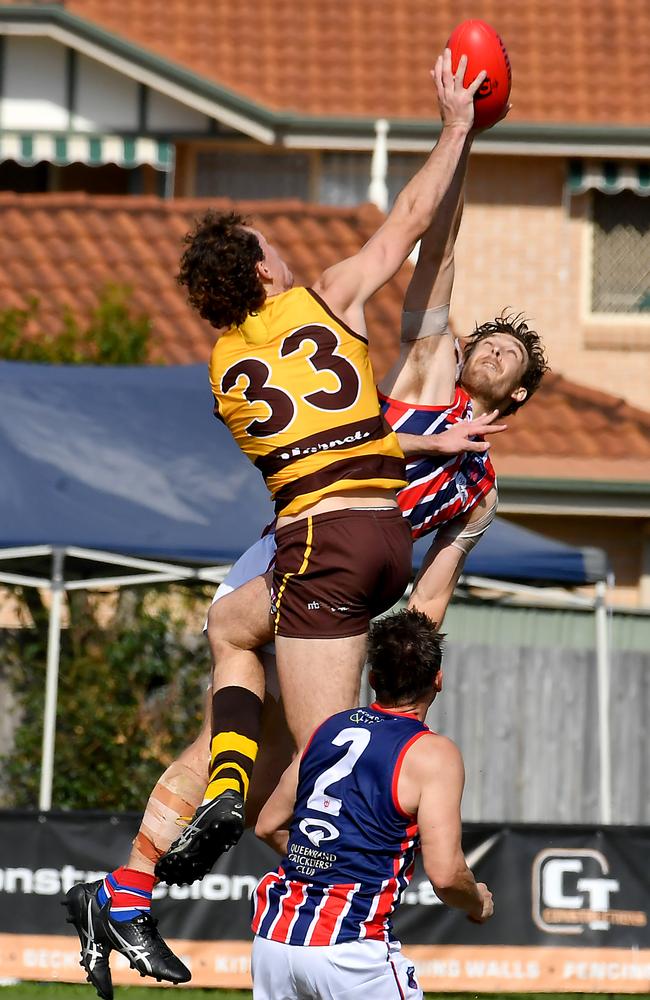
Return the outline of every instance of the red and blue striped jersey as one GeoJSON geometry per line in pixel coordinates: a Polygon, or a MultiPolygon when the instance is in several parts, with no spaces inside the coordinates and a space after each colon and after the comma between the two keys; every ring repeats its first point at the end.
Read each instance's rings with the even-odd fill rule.
{"type": "MultiPolygon", "coordinates": [[[[416,456],[406,462],[407,485],[397,493],[398,502],[404,516],[409,520],[414,540],[434,530],[458,516],[469,512],[496,485],[496,472],[487,454],[465,452],[457,455],[445,456],[416,456]]],[[[472,419],[472,403],[470,395],[458,384],[452,404],[441,406],[416,406],[379,394],[382,412],[394,431],[416,435],[423,435],[440,433],[459,421],[472,419]]]]}
{"type": "Polygon", "coordinates": [[[386,941],[391,939],[391,917],[412,875],[419,839],[416,818],[401,812],[395,792],[402,762],[407,749],[430,730],[414,716],[385,710],[374,705],[335,714],[318,728],[304,752],[300,767],[296,803],[286,854],[279,869],[262,877],[253,896],[253,932],[262,937],[295,945],[325,946],[363,938],[386,941]]]}

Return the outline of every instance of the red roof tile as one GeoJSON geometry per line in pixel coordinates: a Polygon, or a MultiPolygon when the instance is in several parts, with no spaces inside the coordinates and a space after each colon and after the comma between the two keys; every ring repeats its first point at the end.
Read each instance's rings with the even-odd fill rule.
{"type": "MultiPolygon", "coordinates": [[[[131,286],[134,305],[153,319],[153,354],[172,364],[207,361],[214,338],[212,328],[187,307],[184,291],[175,282],[182,239],[194,220],[210,207],[226,210],[235,204],[227,199],[179,199],[167,202],[154,197],[89,196],[84,193],[28,195],[0,192],[0,258],[5,262],[0,275],[0,309],[24,304],[34,295],[42,302],[39,313],[48,334],[58,329],[64,305],[85,316],[97,303],[99,291],[110,282],[131,286]]],[[[240,202],[236,207],[253,220],[290,261],[298,283],[313,283],[324,268],[357,251],[383,221],[380,212],[371,205],[343,209],[289,201],[240,202]]],[[[389,356],[408,276],[407,269],[382,290],[368,307],[368,320],[373,330],[373,350],[378,361],[389,356]]]]}
{"type": "Polygon", "coordinates": [[[559,375],[551,373],[546,376],[540,389],[522,409],[506,419],[509,431],[494,437],[492,452],[499,473],[503,476],[632,481],[644,481],[650,485],[650,413],[631,406],[622,399],[575,383],[559,375]]]}
{"type": "Polygon", "coordinates": [[[479,0],[323,0],[317,3],[296,0],[166,0],[65,0],[64,8],[260,104],[301,114],[427,119],[438,115],[428,71],[454,26],[465,18],[481,17],[498,29],[509,51],[513,69],[513,110],[510,121],[630,125],[650,124],[650,103],[642,97],[650,92],[650,4],[644,0],[545,0],[523,0],[513,3],[479,0]]]}
{"type": "MultiPolygon", "coordinates": [[[[200,199],[164,201],[151,197],[90,196],[85,194],[20,195],[0,192],[0,256],[4,263],[0,276],[0,309],[25,305],[30,296],[39,296],[46,334],[59,329],[64,305],[83,317],[96,305],[101,287],[117,280],[132,286],[134,306],[151,317],[153,324],[153,357],[171,363],[207,362],[214,331],[187,307],[183,291],[174,281],[183,235],[208,206],[220,209],[231,207],[232,201],[200,199]]],[[[508,418],[509,431],[494,438],[493,451],[500,475],[650,482],[650,414],[600,391],[575,384],[559,375],[549,374],[539,392],[517,414],[508,418]]],[[[359,249],[382,220],[379,211],[370,205],[344,209],[294,202],[238,203],[238,209],[249,215],[290,262],[299,283],[312,283],[324,268],[359,249]]],[[[410,271],[407,265],[367,306],[375,375],[380,378],[395,358],[401,306],[410,271]]]]}

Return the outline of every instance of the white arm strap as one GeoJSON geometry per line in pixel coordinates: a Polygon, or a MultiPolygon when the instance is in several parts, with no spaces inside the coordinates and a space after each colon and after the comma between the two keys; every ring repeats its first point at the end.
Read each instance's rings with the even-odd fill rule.
{"type": "Polygon", "coordinates": [[[402,342],[411,342],[416,340],[433,336],[441,336],[448,332],[449,310],[451,306],[447,304],[422,311],[402,311],[401,336],[402,342]]]}

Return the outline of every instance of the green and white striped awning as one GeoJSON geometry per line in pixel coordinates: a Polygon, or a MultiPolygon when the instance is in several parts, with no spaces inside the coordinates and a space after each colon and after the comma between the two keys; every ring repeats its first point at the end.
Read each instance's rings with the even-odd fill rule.
{"type": "Polygon", "coordinates": [[[568,181],[569,191],[573,194],[580,194],[592,189],[611,194],[617,194],[627,190],[639,195],[650,195],[650,161],[640,162],[614,161],[571,160],[569,164],[568,181]]]}
{"type": "Polygon", "coordinates": [[[161,171],[172,172],[174,165],[174,144],[147,137],[127,137],[116,135],[104,135],[38,132],[34,133],[1,131],[0,136],[0,161],[12,160],[27,167],[42,161],[58,165],[65,165],[78,162],[93,166],[99,166],[110,163],[129,168],[147,164],[161,171]]]}

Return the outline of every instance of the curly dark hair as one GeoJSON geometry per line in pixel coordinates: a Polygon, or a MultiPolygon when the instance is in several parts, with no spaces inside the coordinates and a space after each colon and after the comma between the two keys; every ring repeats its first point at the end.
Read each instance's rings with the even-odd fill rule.
{"type": "Polygon", "coordinates": [[[432,690],[434,680],[441,666],[444,635],[438,632],[436,624],[423,613],[414,609],[407,609],[375,621],[370,627],[367,658],[373,674],[373,685],[380,704],[396,706],[418,700],[432,690]]]}
{"type": "Polygon", "coordinates": [[[194,229],[184,237],[185,249],[181,258],[178,279],[179,284],[187,286],[189,303],[214,327],[221,328],[243,323],[247,316],[261,307],[265,300],[265,290],[256,270],[256,264],[265,258],[255,234],[242,227],[248,224],[244,218],[235,212],[220,214],[208,211],[202,219],[196,221],[194,229]]]}
{"type": "Polygon", "coordinates": [[[531,329],[522,314],[504,314],[478,326],[467,340],[464,354],[466,362],[480,341],[495,334],[506,334],[512,336],[522,344],[528,354],[528,364],[519,383],[527,390],[527,397],[521,402],[513,400],[507,409],[503,411],[502,417],[513,413],[529,399],[539,387],[545,373],[550,370],[543,343],[538,333],[531,329]]]}

